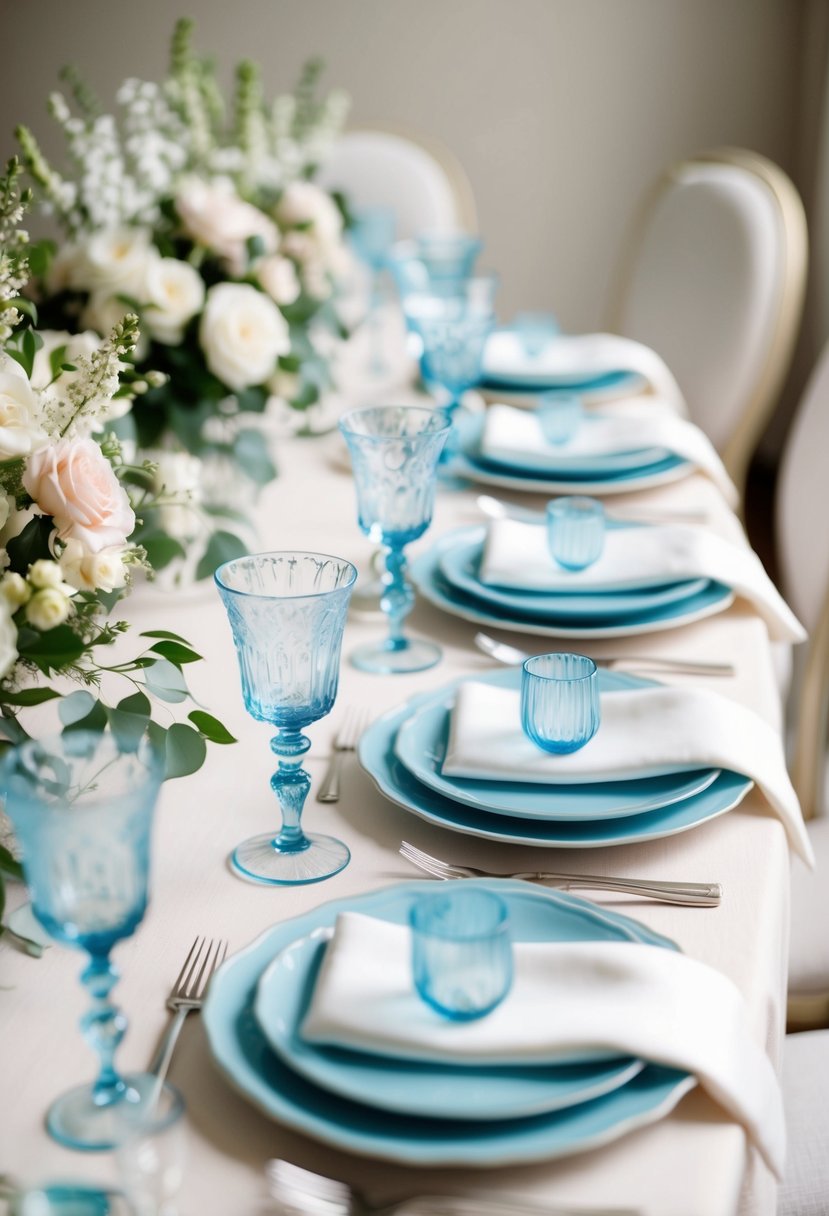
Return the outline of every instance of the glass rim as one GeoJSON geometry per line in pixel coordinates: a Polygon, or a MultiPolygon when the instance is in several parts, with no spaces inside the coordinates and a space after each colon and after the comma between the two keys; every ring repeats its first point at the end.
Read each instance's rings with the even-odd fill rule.
{"type": "Polygon", "coordinates": [[[451,895],[439,893],[415,898],[409,910],[409,925],[414,933],[447,941],[472,941],[488,937],[501,932],[508,927],[509,909],[505,900],[493,891],[477,888],[467,888],[464,892],[456,891],[451,895]],[[419,923],[419,918],[429,915],[432,906],[440,902],[456,900],[460,897],[464,899],[476,898],[482,899],[491,906],[496,916],[492,924],[483,929],[473,928],[467,931],[451,930],[441,925],[426,925],[419,923]]]}
{"type": "Polygon", "coordinates": [[[558,511],[572,510],[579,511],[588,511],[605,516],[605,508],[603,503],[600,499],[585,495],[562,495],[547,502],[546,511],[548,515],[558,511]]]}
{"type": "Polygon", "coordinates": [[[350,560],[336,555],[304,550],[271,550],[230,559],[218,566],[213,576],[214,582],[220,590],[229,594],[250,599],[271,600],[287,600],[316,599],[352,588],[358,576],[357,568],[350,560]],[[326,591],[312,591],[293,594],[269,594],[265,592],[250,591],[230,586],[220,576],[232,566],[242,562],[265,558],[305,558],[307,557],[336,562],[350,569],[351,575],[348,581],[339,586],[326,591]]]}
{"type": "MultiPolygon", "coordinates": [[[[49,755],[65,763],[73,758],[67,754],[62,745],[63,740],[74,740],[81,748],[85,742],[93,744],[91,756],[103,739],[111,740],[117,748],[118,756],[108,759],[107,764],[119,756],[134,756],[146,767],[146,781],[138,783],[130,782],[130,792],[152,784],[162,786],[164,773],[164,758],[145,733],[133,748],[121,748],[111,730],[97,731],[84,730],[80,731],[65,730],[29,739],[10,748],[0,761],[0,794],[7,795],[12,789],[24,793],[31,791],[36,775],[33,768],[28,774],[20,769],[18,762],[40,749],[44,750],[44,758],[49,755]]],[[[103,792],[87,799],[81,804],[73,808],[77,814],[96,810],[103,804],[111,804],[114,796],[112,792],[103,792]]]]}
{"type": "Polygon", "coordinates": [[[549,652],[547,653],[528,657],[522,664],[522,670],[528,677],[553,683],[576,683],[591,679],[599,671],[596,662],[589,656],[578,654],[574,652],[549,652]],[[531,664],[548,659],[562,660],[567,659],[576,659],[581,664],[589,665],[587,670],[580,674],[566,675],[548,674],[531,670],[531,664]]]}
{"type": "Polygon", "coordinates": [[[339,419],[338,426],[344,437],[353,436],[360,440],[378,444],[428,438],[440,435],[449,430],[452,424],[445,410],[424,406],[394,405],[376,405],[363,407],[349,411],[339,419]],[[358,416],[381,411],[386,409],[404,411],[411,414],[416,413],[437,418],[442,423],[433,430],[410,434],[395,434],[375,435],[356,430],[348,424],[349,420],[358,416]]]}

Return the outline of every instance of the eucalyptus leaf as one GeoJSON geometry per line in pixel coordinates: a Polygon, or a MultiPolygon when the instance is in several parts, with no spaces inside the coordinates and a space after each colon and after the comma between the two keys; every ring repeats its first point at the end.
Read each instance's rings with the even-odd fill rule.
{"type": "Polygon", "coordinates": [[[258,485],[266,485],[276,477],[276,469],[268,453],[267,444],[261,432],[250,427],[239,431],[233,444],[233,454],[239,466],[248,477],[258,485]]]}
{"type": "Polygon", "coordinates": [[[165,757],[165,778],[168,779],[190,775],[201,767],[206,757],[206,742],[198,731],[182,723],[176,723],[169,728],[166,734],[165,757]]]}
{"type": "Polygon", "coordinates": [[[179,703],[185,700],[188,694],[186,683],[181,672],[174,664],[163,658],[159,659],[144,668],[144,677],[145,683],[150,692],[162,700],[172,703],[179,703]]]}
{"type": "Polygon", "coordinates": [[[120,747],[124,751],[132,751],[137,747],[146,730],[149,715],[145,713],[137,713],[125,712],[118,708],[107,707],[106,712],[107,719],[111,730],[120,747]]]}
{"type": "Polygon", "coordinates": [[[49,546],[49,541],[53,527],[52,520],[42,516],[35,516],[26,525],[19,534],[9,540],[6,547],[12,571],[25,576],[30,565],[40,559],[51,559],[52,555],[49,546]]]}
{"type": "Polygon", "coordinates": [[[22,707],[31,707],[61,697],[60,693],[48,687],[42,687],[23,690],[19,692],[0,691],[0,703],[22,707]]]}
{"type": "Polygon", "coordinates": [[[182,558],[186,555],[186,551],[180,542],[174,538],[162,533],[152,533],[141,537],[141,543],[145,549],[151,566],[157,571],[166,568],[175,558],[182,558]]]}
{"type": "Polygon", "coordinates": [[[157,653],[177,666],[198,661],[203,657],[187,646],[170,640],[162,640],[155,643],[151,648],[153,652],[157,653]]]}
{"type": "Polygon", "coordinates": [[[67,625],[59,625],[53,629],[41,633],[29,627],[21,628],[18,635],[18,651],[21,657],[30,660],[45,674],[66,668],[79,659],[86,649],[86,643],[67,625]]]}
{"type": "Polygon", "coordinates": [[[106,707],[98,700],[93,698],[93,703],[89,712],[84,716],[64,725],[64,732],[79,731],[87,731],[97,733],[101,733],[106,729],[108,721],[106,707]]]}
{"type": "Polygon", "coordinates": [[[247,548],[239,537],[232,533],[220,530],[213,533],[203,554],[197,566],[196,575],[197,579],[209,577],[224,562],[246,555],[247,548]]]}
{"type": "Polygon", "coordinates": [[[186,646],[190,645],[189,641],[182,636],[174,632],[167,630],[149,630],[140,632],[140,637],[166,639],[179,642],[186,646]]]}
{"type": "Polygon", "coordinates": [[[212,715],[202,710],[191,711],[188,717],[204,737],[211,742],[219,744],[231,744],[237,741],[222,723],[212,715]]]}

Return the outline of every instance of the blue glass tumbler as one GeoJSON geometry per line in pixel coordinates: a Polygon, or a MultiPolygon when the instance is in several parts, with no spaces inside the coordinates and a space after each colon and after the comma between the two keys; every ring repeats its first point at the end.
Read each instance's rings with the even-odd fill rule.
{"type": "Polygon", "coordinates": [[[507,905],[491,892],[464,883],[416,900],[409,913],[412,932],[412,965],[415,988],[422,999],[443,1016],[459,1021],[466,1021],[481,1017],[492,1011],[507,995],[514,977],[507,905]]]}
{"type": "Polygon", "coordinates": [[[549,391],[538,395],[536,413],[544,439],[550,444],[561,445],[572,439],[581,425],[583,414],[583,400],[579,394],[549,391]]]}
{"type": "Polygon", "coordinates": [[[548,753],[565,754],[579,750],[595,735],[600,723],[598,672],[595,662],[587,656],[567,653],[551,653],[530,658],[523,663],[521,686],[521,719],[523,732],[539,747],[548,753]]]}
{"type": "Polygon", "coordinates": [[[351,857],[346,844],[330,836],[304,833],[300,822],[311,781],[301,762],[311,743],[301,730],[331,712],[337,693],[342,640],[351,591],[356,577],[355,566],[341,558],[305,551],[286,551],[251,555],[226,562],[213,576],[228,615],[239,662],[244,703],[249,715],[279,728],[270,745],[280,764],[270,781],[282,813],[281,829],[252,837],[236,847],[232,855],[233,866],[246,877],[271,886],[320,882],[343,869],[351,857]]]}
{"type": "Polygon", "coordinates": [[[587,568],[599,559],[604,548],[606,521],[602,502],[592,498],[579,496],[571,496],[552,500],[546,508],[548,548],[553,559],[566,570],[577,571],[587,568]]]}
{"type": "Polygon", "coordinates": [[[424,534],[431,521],[434,505],[437,463],[451,425],[444,412],[420,407],[380,406],[349,412],[340,421],[340,428],[349,447],[356,489],[359,527],[371,540],[384,546],[386,568],[381,606],[388,619],[389,633],[384,641],[363,646],[353,653],[350,660],[360,669],[377,673],[398,673],[425,670],[438,662],[442,651],[434,643],[406,636],[402,627],[414,604],[414,592],[406,576],[405,546],[424,534]]]}
{"type": "Polygon", "coordinates": [[[126,1031],[127,1020],[110,998],[119,973],[109,958],[115,943],[132,935],[144,916],[148,895],[151,824],[162,777],[162,762],[146,740],[128,747],[109,733],[67,731],[54,737],[28,741],[5,754],[0,771],[5,804],[22,850],[25,878],[31,895],[33,912],[50,936],[63,944],[85,951],[90,961],[80,977],[91,998],[91,1007],[81,1020],[82,1035],[99,1056],[99,1073],[94,1083],[80,1086],[59,1097],[48,1110],[47,1127],[54,1139],[70,1148],[103,1150],[114,1147],[125,1103],[137,1107],[157,1101],[161,1090],[157,1078],[146,1074],[121,1075],[114,1066],[114,1054],[126,1031]]]}
{"type": "Polygon", "coordinates": [[[531,359],[536,359],[560,332],[558,322],[552,313],[540,311],[524,311],[516,314],[513,324],[513,329],[526,356],[531,359]]]}

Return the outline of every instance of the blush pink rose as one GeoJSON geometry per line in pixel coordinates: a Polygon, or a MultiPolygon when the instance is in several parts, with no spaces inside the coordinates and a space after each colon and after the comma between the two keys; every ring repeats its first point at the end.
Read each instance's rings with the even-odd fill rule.
{"type": "Polygon", "coordinates": [[[135,517],[125,492],[99,447],[91,438],[60,440],[56,445],[42,449],[30,457],[23,482],[25,488],[42,512],[53,517],[58,536],[61,540],[78,539],[88,551],[95,553],[112,546],[123,546],[135,527],[135,517]]]}

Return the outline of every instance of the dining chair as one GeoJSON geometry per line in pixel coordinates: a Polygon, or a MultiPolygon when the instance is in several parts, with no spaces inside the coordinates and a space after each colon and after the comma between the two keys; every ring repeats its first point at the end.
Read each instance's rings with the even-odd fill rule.
{"type": "Polygon", "coordinates": [[[702,154],[670,167],[646,195],[634,223],[612,294],[609,329],[652,346],[670,365],[687,400],[690,415],[712,439],[738,488],[743,492],[749,462],[773,410],[792,355],[802,309],[806,278],[808,246],[804,209],[796,189],[784,172],[764,157],[746,150],[725,148],[702,154]]]}
{"type": "Polygon", "coordinates": [[[436,140],[380,125],[345,132],[336,142],[318,175],[319,183],[328,189],[342,191],[354,207],[384,206],[393,209],[396,217],[397,239],[409,239],[426,232],[441,233],[459,230],[476,232],[477,216],[471,187],[464,170],[451,152],[436,140]]]}
{"type": "Polygon", "coordinates": [[[787,1129],[787,1159],[784,1178],[778,1194],[777,1216],[824,1216],[829,1206],[829,1153],[825,1150],[829,1140],[829,1030],[787,1035],[783,1050],[782,1081],[787,1129]]]}
{"type": "Polygon", "coordinates": [[[810,633],[810,641],[797,656],[791,717],[794,729],[790,763],[792,777],[807,821],[818,864],[812,873],[798,872],[793,887],[789,990],[789,1024],[792,1029],[829,1025],[829,935],[826,928],[829,900],[825,877],[829,862],[829,807],[826,798],[827,727],[829,723],[829,542],[826,538],[825,516],[829,501],[826,452],[829,447],[829,347],[828,343],[806,386],[787,440],[779,474],[776,507],[777,545],[784,588],[792,606],[810,633]]]}

